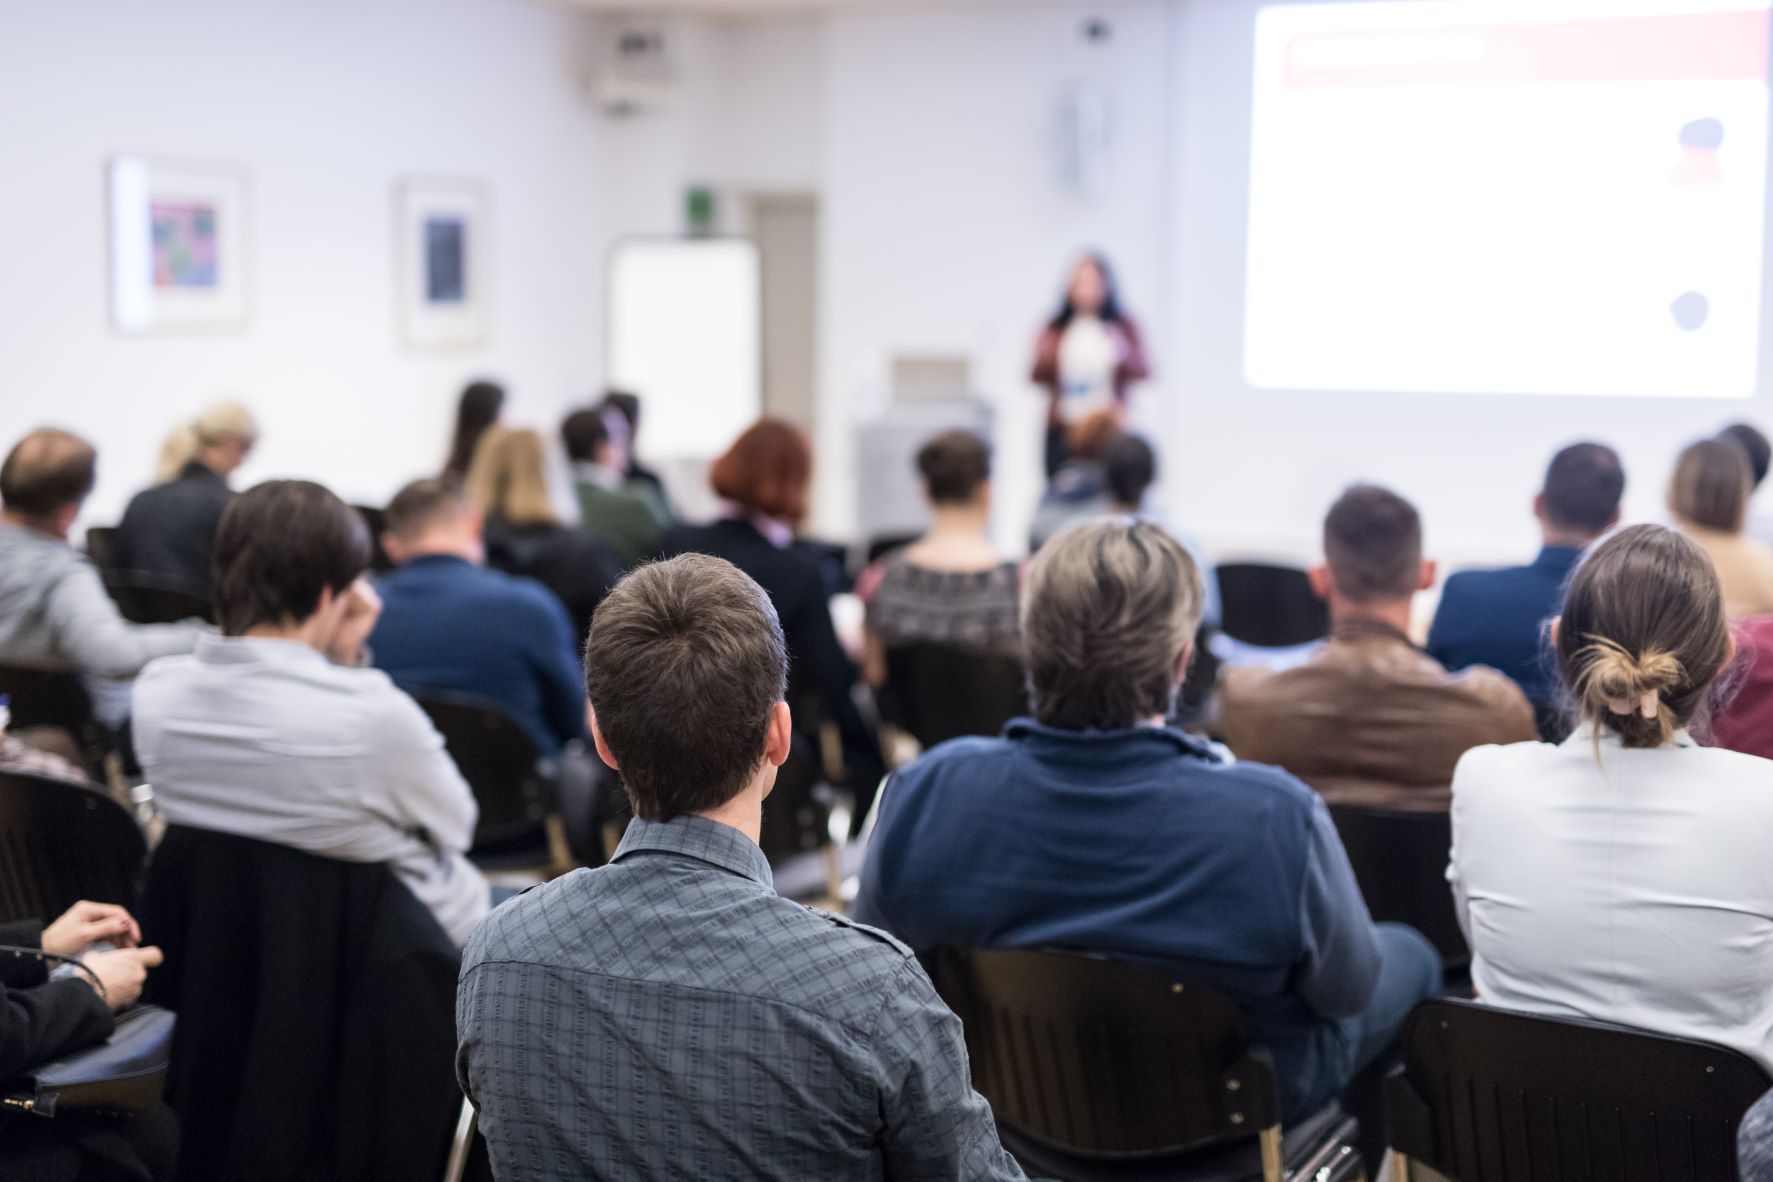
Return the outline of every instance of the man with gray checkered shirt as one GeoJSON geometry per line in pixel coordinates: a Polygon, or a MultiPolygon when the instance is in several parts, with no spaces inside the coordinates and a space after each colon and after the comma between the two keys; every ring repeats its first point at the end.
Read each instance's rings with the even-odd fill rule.
{"type": "Polygon", "coordinates": [[[631,573],[599,608],[586,650],[586,675],[598,752],[622,776],[636,815],[610,866],[572,873],[496,909],[467,945],[458,999],[458,1074],[479,1115],[500,1179],[1021,1179],[1024,1174],[999,1144],[989,1106],[971,1089],[961,1028],[909,951],[884,933],[779,898],[758,841],[764,800],[792,744],[785,645],[775,611],[757,583],[719,558],[687,555],[631,573]]]}

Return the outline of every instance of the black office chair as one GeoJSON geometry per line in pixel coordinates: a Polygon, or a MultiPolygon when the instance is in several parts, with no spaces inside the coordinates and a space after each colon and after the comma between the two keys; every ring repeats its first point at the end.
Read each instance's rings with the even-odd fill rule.
{"type": "Polygon", "coordinates": [[[546,873],[561,873],[575,865],[554,798],[553,787],[540,768],[537,748],[522,727],[494,703],[469,695],[421,689],[413,695],[444,739],[445,746],[477,801],[479,816],[470,858],[487,870],[535,870],[546,873]]]}
{"type": "Polygon", "coordinates": [[[382,538],[386,528],[386,515],[383,509],[361,504],[351,506],[363,519],[368,530],[372,549],[371,562],[371,570],[377,574],[386,573],[395,569],[395,565],[384,549],[382,538]]]}
{"type": "Polygon", "coordinates": [[[820,761],[809,744],[798,738],[789,758],[778,770],[775,784],[764,804],[759,844],[771,866],[777,892],[786,897],[839,905],[840,870],[838,848],[831,835],[832,796],[820,773],[820,761]]]}
{"type": "Polygon", "coordinates": [[[126,620],[140,624],[174,623],[194,619],[215,623],[214,609],[209,596],[192,587],[125,572],[107,578],[107,590],[126,620]]]}
{"type": "Polygon", "coordinates": [[[1458,922],[1451,889],[1446,880],[1451,841],[1450,815],[1444,811],[1410,811],[1332,804],[1330,812],[1374,920],[1404,923],[1424,934],[1436,948],[1448,969],[1461,969],[1470,963],[1470,952],[1458,922]]]}
{"type": "Polygon", "coordinates": [[[1327,637],[1329,629],[1328,607],[1316,594],[1304,569],[1254,562],[1220,564],[1217,569],[1222,605],[1220,630],[1232,639],[1250,645],[1266,647],[1291,647],[1327,637]]]}
{"type": "Polygon", "coordinates": [[[66,733],[78,749],[89,773],[97,777],[111,744],[105,731],[96,720],[91,700],[79,675],[73,672],[48,670],[0,663],[0,694],[9,699],[10,729],[15,732],[35,728],[50,728],[66,733]]]}
{"type": "Polygon", "coordinates": [[[1399,1182],[1407,1181],[1411,1162],[1422,1163],[1456,1182],[1735,1182],[1737,1129],[1746,1110],[1773,1086],[1769,1073],[1744,1054],[1715,1045],[1594,1022],[1537,1017],[1443,999],[1420,1004],[1405,1025],[1403,1066],[1386,1081],[1387,1128],[1399,1182]]]}
{"type": "Polygon", "coordinates": [[[1274,1067],[1266,1051],[1249,1046],[1240,1009],[1222,993],[1140,966],[1072,953],[1048,951],[941,951],[933,957],[936,989],[963,1021],[975,1087],[991,1103],[1003,1143],[1032,1175],[1084,1182],[1169,1179],[1178,1182],[1281,1182],[1285,1179],[1335,1180],[1365,1178],[1352,1121],[1334,1105],[1294,1129],[1282,1131],[1274,1067]]]}
{"type": "Polygon", "coordinates": [[[28,919],[53,920],[81,899],[115,903],[136,909],[140,878],[147,851],[146,839],[129,811],[98,789],[29,773],[0,773],[0,923],[28,919]]]}
{"type": "Polygon", "coordinates": [[[84,538],[84,547],[87,555],[95,567],[102,572],[109,569],[114,539],[117,532],[116,527],[95,526],[87,528],[84,538]]]}
{"type": "Polygon", "coordinates": [[[1010,719],[1027,712],[1026,680],[1021,662],[1012,656],[975,652],[939,644],[917,643],[890,647],[886,652],[887,682],[881,697],[883,715],[917,740],[926,749],[950,738],[971,735],[996,735],[1010,719]]]}
{"type": "Polygon", "coordinates": [[[882,558],[917,541],[921,535],[917,533],[887,533],[870,538],[866,546],[864,566],[871,566],[882,558]]]}

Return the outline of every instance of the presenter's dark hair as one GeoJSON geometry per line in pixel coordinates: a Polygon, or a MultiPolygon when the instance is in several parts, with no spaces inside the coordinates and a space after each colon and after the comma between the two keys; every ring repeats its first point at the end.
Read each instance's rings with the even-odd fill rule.
{"type": "Polygon", "coordinates": [[[1625,476],[1620,458],[1612,448],[1594,442],[1578,442],[1556,452],[1548,467],[1541,493],[1544,514],[1550,524],[1592,539],[1611,527],[1617,516],[1625,485],[1625,476]]]}
{"type": "Polygon", "coordinates": [[[978,488],[991,477],[991,450],[983,438],[971,431],[957,429],[940,433],[924,443],[917,453],[916,464],[930,501],[936,505],[963,505],[970,502],[978,488]]]}
{"type": "Polygon", "coordinates": [[[1060,305],[1049,322],[1051,328],[1060,329],[1067,327],[1076,314],[1071,295],[1071,281],[1078,263],[1087,262],[1094,266],[1102,280],[1104,295],[1098,315],[1103,322],[1112,323],[1122,320],[1125,316],[1120,304],[1117,283],[1112,265],[1103,253],[1093,250],[1082,253],[1068,272],[1060,305]]]}
{"type": "Polygon", "coordinates": [[[343,593],[367,567],[372,556],[368,530],[361,515],[320,484],[302,480],[277,480],[262,483],[234,498],[221,516],[215,546],[215,606],[222,633],[237,637],[260,625],[293,625],[313,616],[325,590],[343,593]]]}
{"type": "Polygon", "coordinates": [[[1749,460],[1754,486],[1758,487],[1766,478],[1773,463],[1773,445],[1762,431],[1748,423],[1737,423],[1725,427],[1719,434],[1719,438],[1739,445],[1749,460]]]}
{"type": "Polygon", "coordinates": [[[758,584],[732,564],[711,556],[691,554],[638,568],[619,583],[595,612],[585,650],[585,683],[600,734],[616,760],[636,817],[661,821],[718,807],[742,791],[763,760],[771,711],[786,695],[788,660],[784,636],[771,600],[758,584]]]}
{"type": "Polygon", "coordinates": [[[504,387],[494,382],[479,379],[469,384],[460,395],[451,447],[443,474],[463,480],[471,464],[476,446],[484,433],[499,420],[505,397],[504,387]]]}

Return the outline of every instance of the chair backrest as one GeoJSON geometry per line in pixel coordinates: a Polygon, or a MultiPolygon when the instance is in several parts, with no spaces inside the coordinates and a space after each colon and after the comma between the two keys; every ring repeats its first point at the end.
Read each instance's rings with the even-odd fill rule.
{"type": "Polygon", "coordinates": [[[82,899],[121,904],[136,909],[140,878],[147,851],[146,837],[128,810],[95,788],[28,773],[0,773],[0,923],[28,919],[51,920],[82,899]]]}
{"type": "Polygon", "coordinates": [[[1266,647],[1288,647],[1322,639],[1329,634],[1328,606],[1315,594],[1305,569],[1257,562],[1220,563],[1217,572],[1221,595],[1221,632],[1242,643],[1266,647]]]}
{"type": "Polygon", "coordinates": [[[1405,1025],[1403,1066],[1386,1083],[1387,1125],[1391,1148],[1457,1182],[1565,1182],[1577,1179],[1614,1182],[1732,1182],[1736,1177],[1736,1132],[1745,1111],[1773,1085],[1766,1071],[1746,1056],[1720,1046],[1598,1023],[1545,1018],[1494,1009],[1467,1002],[1441,1000],[1423,1003],[1405,1025]]]}
{"type": "Polygon", "coordinates": [[[1079,954],[1049,951],[941,951],[935,955],[934,980],[940,995],[963,1020],[975,1088],[990,1102],[998,1121],[1034,1141],[1083,1157],[1155,1156],[1249,1136],[1278,1124],[1278,1101],[1272,1066],[1265,1053],[1250,1049],[1240,1010],[1217,990],[1180,981],[1151,968],[1079,954]]]}
{"type": "Polygon", "coordinates": [[[1417,929],[1433,943],[1448,967],[1458,968],[1470,963],[1470,953],[1457,920],[1451,889],[1445,878],[1451,846],[1450,815],[1445,811],[1408,811],[1332,804],[1330,812],[1374,920],[1404,923],[1417,929]]]}
{"type": "Polygon", "coordinates": [[[883,697],[890,705],[893,720],[926,748],[956,736],[997,734],[1010,719],[1027,712],[1026,680],[1020,660],[1006,655],[975,652],[937,644],[920,643],[894,646],[887,650],[887,692],[883,697]]]}
{"type": "Polygon", "coordinates": [[[394,569],[395,565],[385,550],[382,539],[386,526],[386,515],[384,510],[377,507],[357,504],[351,506],[363,519],[368,530],[372,549],[371,568],[374,573],[386,573],[394,569]]]}
{"type": "Polygon", "coordinates": [[[764,804],[759,844],[771,864],[778,865],[798,856],[817,850],[830,843],[830,809],[817,792],[820,781],[820,761],[808,743],[797,742],[788,759],[778,770],[776,782],[764,804]]]}
{"type": "Polygon", "coordinates": [[[86,741],[95,724],[91,700],[78,674],[65,671],[54,671],[0,663],[0,694],[9,698],[12,729],[19,730],[34,727],[55,727],[66,731],[78,741],[86,741]]]}
{"type": "Polygon", "coordinates": [[[922,534],[896,532],[874,536],[868,540],[865,550],[865,566],[870,566],[892,552],[903,548],[917,541],[922,534]]]}
{"type": "Polygon", "coordinates": [[[84,548],[93,565],[101,572],[109,569],[114,539],[117,532],[116,527],[93,526],[86,529],[84,537],[84,548]]]}
{"type": "Polygon", "coordinates": [[[108,580],[107,588],[122,615],[129,621],[140,624],[174,623],[197,618],[214,624],[214,608],[208,596],[198,594],[189,587],[172,585],[125,573],[108,580]]]}
{"type": "Polygon", "coordinates": [[[538,752],[527,732],[495,703],[469,695],[421,689],[412,694],[442,736],[449,754],[478,802],[479,816],[474,843],[477,851],[539,838],[551,806],[547,785],[538,772],[538,752]]]}

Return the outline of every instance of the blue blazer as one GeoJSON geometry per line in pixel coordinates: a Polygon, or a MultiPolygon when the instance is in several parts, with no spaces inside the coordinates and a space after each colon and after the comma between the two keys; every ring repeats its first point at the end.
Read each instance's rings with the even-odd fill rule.
{"type": "Polygon", "coordinates": [[[1560,613],[1566,582],[1582,552],[1576,547],[1545,546],[1531,565],[1517,567],[1459,572],[1448,577],[1426,646],[1429,654],[1453,671],[1476,665],[1489,665],[1513,679],[1534,704],[1550,703],[1557,697],[1558,678],[1544,625],[1560,613]]]}

